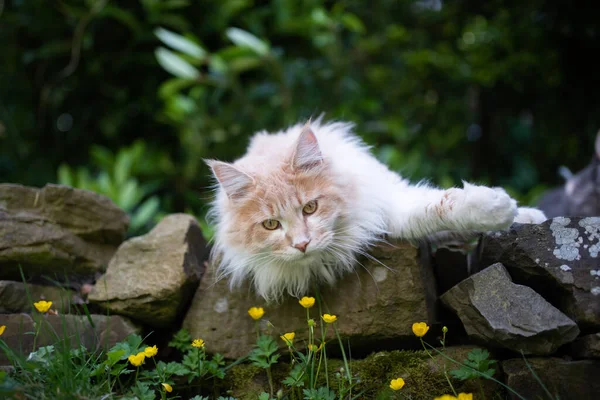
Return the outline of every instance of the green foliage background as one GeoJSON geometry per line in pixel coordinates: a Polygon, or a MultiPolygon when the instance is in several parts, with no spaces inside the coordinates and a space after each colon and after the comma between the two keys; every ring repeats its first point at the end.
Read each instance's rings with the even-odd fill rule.
{"type": "Polygon", "coordinates": [[[525,203],[531,203],[547,187],[560,182],[556,169],[563,164],[576,171],[590,160],[595,132],[600,128],[600,78],[593,56],[599,48],[598,3],[592,2],[492,0],[488,1],[384,0],[374,1],[142,0],[120,1],[94,0],[5,0],[0,22],[0,40],[3,50],[0,59],[0,180],[36,186],[59,181],[105,193],[136,217],[135,230],[142,229],[163,213],[178,211],[204,213],[210,179],[201,158],[235,159],[243,153],[250,134],[260,129],[276,130],[324,112],[327,118],[350,120],[382,161],[414,180],[426,178],[442,186],[456,185],[463,179],[503,186],[525,203]]]}

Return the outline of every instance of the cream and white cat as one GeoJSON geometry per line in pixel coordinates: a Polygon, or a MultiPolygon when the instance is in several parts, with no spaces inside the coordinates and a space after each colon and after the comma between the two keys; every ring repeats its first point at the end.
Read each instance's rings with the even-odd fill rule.
{"type": "Polygon", "coordinates": [[[306,294],[314,281],[333,283],[338,276],[353,269],[358,256],[387,235],[394,238],[419,239],[440,231],[484,231],[505,229],[514,222],[539,223],[546,219],[541,211],[529,208],[517,208],[517,204],[503,189],[472,185],[465,182],[463,188],[438,189],[425,184],[413,185],[378,161],[352,132],[353,124],[337,122],[324,124],[318,121],[296,126],[275,134],[259,132],[252,139],[246,155],[231,164],[213,160],[207,161],[218,181],[217,194],[211,213],[216,227],[213,255],[219,262],[220,277],[229,277],[232,288],[248,278],[252,281],[258,294],[268,300],[278,299],[286,292],[293,296],[306,294]]]}

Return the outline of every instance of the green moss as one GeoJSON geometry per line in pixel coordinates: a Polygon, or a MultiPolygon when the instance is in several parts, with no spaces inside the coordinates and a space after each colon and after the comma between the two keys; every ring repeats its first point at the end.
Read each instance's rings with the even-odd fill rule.
{"type": "Polygon", "coordinates": [[[264,369],[247,364],[234,365],[227,374],[230,379],[233,392],[233,396],[241,400],[256,400],[263,391],[268,391],[268,383],[264,369]]]}
{"type": "MultiPolygon", "coordinates": [[[[430,400],[437,396],[451,393],[451,389],[444,375],[443,365],[437,356],[434,361],[423,351],[403,351],[379,352],[371,355],[364,359],[351,361],[350,366],[353,375],[358,378],[358,382],[353,391],[354,396],[358,395],[362,399],[392,399],[410,398],[414,400],[430,400]],[[401,376],[407,384],[401,391],[395,392],[389,388],[390,381],[401,376]]],[[[259,368],[246,365],[239,365],[231,369],[232,385],[234,395],[241,400],[255,400],[262,391],[268,392],[268,384],[265,372],[259,368]]],[[[464,382],[452,380],[453,385],[457,392],[462,392],[478,394],[481,385],[486,394],[485,398],[494,400],[498,388],[488,382],[464,382]]],[[[290,369],[289,364],[280,363],[274,366],[273,374],[275,391],[282,387],[285,393],[289,393],[288,389],[281,384],[282,380],[286,377],[290,369]]],[[[330,387],[334,389],[338,388],[338,380],[336,376],[344,365],[343,361],[339,359],[328,359],[328,371],[330,387]]],[[[322,373],[316,386],[326,386],[325,377],[322,373]]],[[[449,349],[449,357],[454,357],[453,350],[449,349]]],[[[447,364],[447,370],[454,369],[454,366],[447,364]]]]}

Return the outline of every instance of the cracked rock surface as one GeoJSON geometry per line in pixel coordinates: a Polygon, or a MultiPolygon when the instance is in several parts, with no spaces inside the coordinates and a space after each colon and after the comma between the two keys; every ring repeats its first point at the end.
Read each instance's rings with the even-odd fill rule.
{"type": "Polygon", "coordinates": [[[514,224],[508,232],[493,232],[484,236],[481,265],[488,265],[500,261],[507,269],[515,282],[529,286],[575,321],[584,332],[591,333],[600,331],[600,217],[557,217],[538,225],[527,225],[514,224]]]}
{"type": "Polygon", "coordinates": [[[502,264],[497,263],[457,284],[441,296],[442,302],[458,314],[470,338],[492,346],[509,349],[517,352],[522,351],[526,354],[548,355],[552,353],[562,345],[573,341],[579,334],[578,325],[549,303],[531,288],[513,283],[510,276],[502,264]]]}
{"type": "Polygon", "coordinates": [[[90,302],[96,303],[116,314],[124,315],[153,327],[163,327],[173,323],[187,305],[199,283],[204,270],[203,263],[207,254],[207,249],[199,225],[194,217],[186,214],[174,214],[166,217],[148,234],[130,239],[121,245],[112,259],[105,274],[98,280],[89,296],[90,302]]]}

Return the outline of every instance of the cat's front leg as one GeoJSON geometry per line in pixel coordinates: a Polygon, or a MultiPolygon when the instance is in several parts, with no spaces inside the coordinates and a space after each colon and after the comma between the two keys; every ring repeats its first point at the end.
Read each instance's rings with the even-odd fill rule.
{"type": "Polygon", "coordinates": [[[395,202],[389,209],[389,230],[391,236],[410,239],[421,238],[433,233],[446,230],[455,231],[485,231],[506,229],[512,224],[518,214],[517,203],[503,189],[472,185],[465,182],[463,188],[455,188],[444,190],[421,186],[410,186],[403,188],[395,202]]]}
{"type": "Polygon", "coordinates": [[[489,231],[492,230],[500,230],[508,228],[513,222],[518,214],[517,202],[508,195],[504,189],[496,187],[492,188],[484,186],[479,186],[463,182],[463,189],[456,188],[447,190],[444,199],[452,204],[443,207],[446,211],[444,217],[448,219],[449,225],[454,225],[455,229],[462,230],[489,231]]]}

